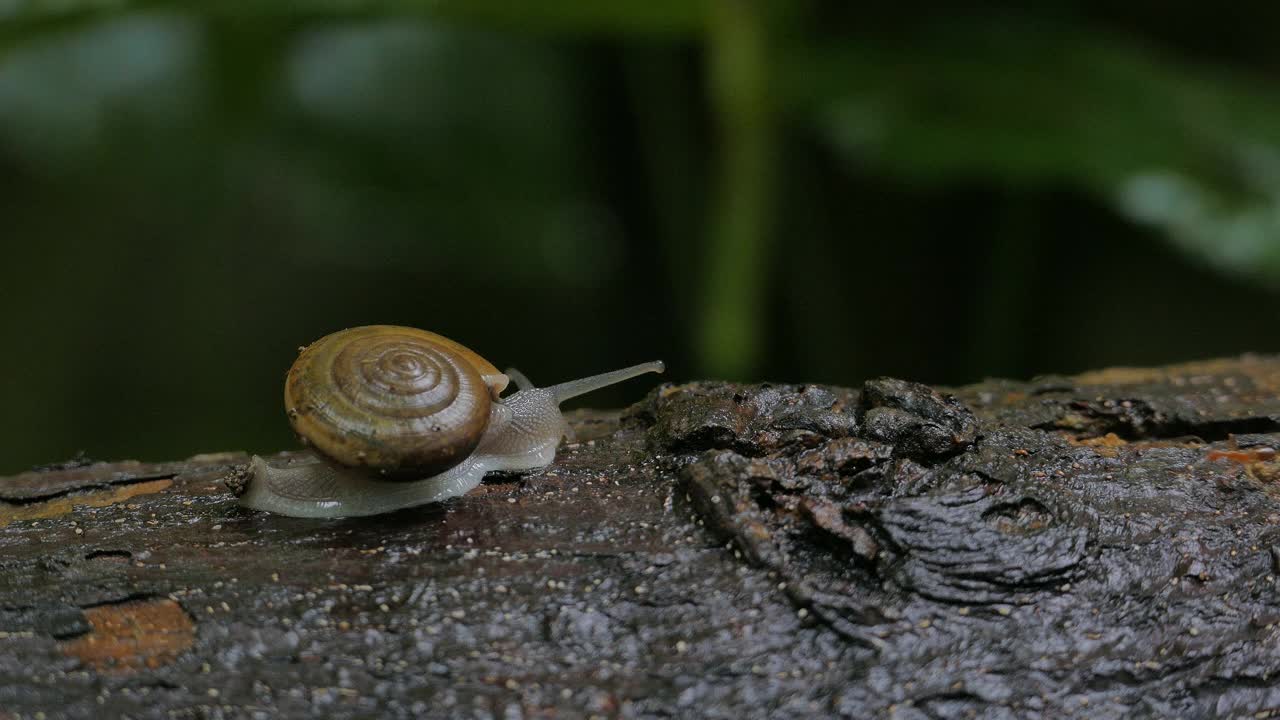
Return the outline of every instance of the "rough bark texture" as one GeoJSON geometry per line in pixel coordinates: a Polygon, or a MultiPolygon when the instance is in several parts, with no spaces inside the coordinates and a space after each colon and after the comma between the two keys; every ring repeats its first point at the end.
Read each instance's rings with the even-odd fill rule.
{"type": "Polygon", "coordinates": [[[573,422],[579,438],[544,472],[491,479],[466,498],[382,517],[333,521],[297,520],[238,508],[223,482],[245,457],[226,453],[165,464],[119,463],[53,467],[0,480],[0,717],[307,717],[874,717],[1266,717],[1280,711],[1280,593],[1275,580],[1280,556],[1280,358],[1248,357],[1148,370],[1121,369],[1027,382],[990,381],[951,392],[883,378],[856,390],[812,386],[705,383],[662,387],[624,413],[578,413],[573,422]]]}

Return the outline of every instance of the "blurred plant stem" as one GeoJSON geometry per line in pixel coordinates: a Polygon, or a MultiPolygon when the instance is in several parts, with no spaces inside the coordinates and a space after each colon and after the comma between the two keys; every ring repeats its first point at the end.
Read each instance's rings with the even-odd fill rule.
{"type": "Polygon", "coordinates": [[[762,348],[760,330],[769,325],[762,318],[772,214],[770,185],[773,173],[775,133],[768,63],[767,13],[763,0],[714,0],[709,15],[707,53],[709,93],[717,126],[719,142],[714,179],[716,184],[708,221],[708,254],[705,260],[703,310],[694,343],[702,375],[727,379],[748,379],[758,370],[762,348]]]}

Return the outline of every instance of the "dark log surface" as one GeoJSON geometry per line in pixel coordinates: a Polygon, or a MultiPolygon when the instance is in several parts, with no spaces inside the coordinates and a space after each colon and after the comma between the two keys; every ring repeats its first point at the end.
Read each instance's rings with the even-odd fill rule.
{"type": "Polygon", "coordinates": [[[1025,382],[991,381],[945,393],[902,381],[877,379],[858,391],[815,386],[706,383],[661,387],[624,413],[575,413],[578,442],[563,448],[554,466],[528,475],[495,477],[464,498],[381,517],[331,521],[289,519],[240,509],[223,482],[245,457],[231,452],[172,463],[67,464],[0,480],[0,718],[50,717],[724,717],[1267,717],[1280,711],[1280,460],[1280,357],[1249,357],[1154,369],[1119,369],[1025,382]]]}

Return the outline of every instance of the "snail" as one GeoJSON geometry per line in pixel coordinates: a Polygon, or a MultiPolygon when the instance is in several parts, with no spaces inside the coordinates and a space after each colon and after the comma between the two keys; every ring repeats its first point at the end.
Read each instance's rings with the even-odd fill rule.
{"type": "Polygon", "coordinates": [[[289,422],[310,450],[291,462],[273,464],[256,455],[251,460],[241,501],[246,507],[297,517],[322,518],[374,515],[458,496],[477,486],[488,472],[537,469],[552,463],[559,443],[570,430],[558,407],[564,400],[650,372],[663,373],[664,363],[655,361],[539,389],[516,370],[502,371],[465,346],[435,333],[408,327],[380,325],[351,328],[333,333],[302,349],[286,377],[284,397],[289,422]],[[500,396],[512,379],[519,390],[506,397],[500,396]]]}

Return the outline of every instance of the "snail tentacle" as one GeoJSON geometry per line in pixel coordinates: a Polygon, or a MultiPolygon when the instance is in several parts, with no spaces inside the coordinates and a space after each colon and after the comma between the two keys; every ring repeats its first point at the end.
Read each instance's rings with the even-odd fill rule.
{"type": "Polygon", "coordinates": [[[640,364],[617,370],[562,383],[545,388],[560,402],[584,394],[648,373],[664,373],[666,364],[659,360],[640,364]]]}
{"type": "Polygon", "coordinates": [[[515,368],[506,368],[505,373],[513,383],[514,382],[519,390],[526,390],[533,389],[535,386],[524,373],[515,368]]]}

